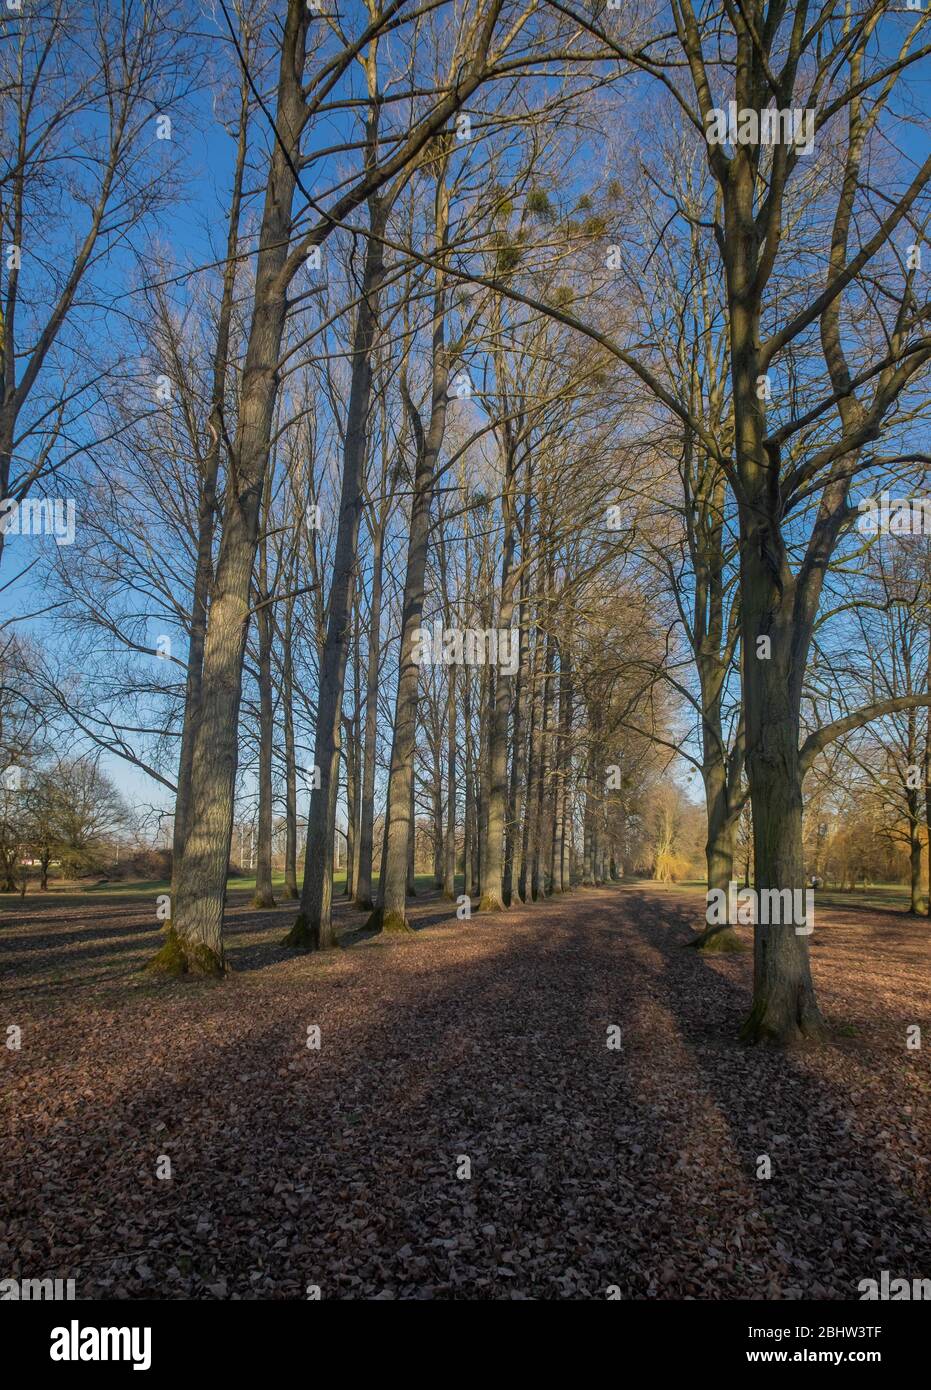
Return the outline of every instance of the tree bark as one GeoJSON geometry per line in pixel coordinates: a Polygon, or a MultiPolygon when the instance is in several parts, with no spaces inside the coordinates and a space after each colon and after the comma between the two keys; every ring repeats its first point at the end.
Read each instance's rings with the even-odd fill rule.
{"type": "Polygon", "coordinates": [[[447,704],[447,805],[444,864],[443,894],[447,899],[456,898],[456,809],[457,787],[457,727],[456,668],[450,667],[447,676],[448,681],[447,704]]]}
{"type": "Polygon", "coordinates": [[[286,839],[283,898],[295,901],[299,896],[297,881],[297,771],[293,708],[294,692],[293,669],[293,599],[287,599],[282,642],[282,682],[281,695],[283,710],[286,791],[285,796],[286,839]]]}
{"type": "Polygon", "coordinates": [[[357,849],[355,831],[358,799],[357,794],[357,742],[354,732],[354,720],[344,720],[345,742],[345,764],[347,815],[346,846],[346,876],[344,894],[352,898],[354,891],[355,858],[357,849]]]}
{"type": "Polygon", "coordinates": [[[525,811],[522,842],[522,857],[519,878],[519,895],[525,903],[535,896],[533,889],[533,866],[537,858],[537,845],[539,826],[537,789],[538,789],[541,748],[542,675],[540,670],[543,642],[541,629],[535,628],[530,676],[531,699],[528,739],[525,811]]]}
{"type": "MultiPolygon", "coordinates": [[[[785,611],[787,583],[772,569],[774,545],[764,506],[748,498],[741,524],[748,541],[742,548],[743,683],[747,732],[747,757],[753,821],[753,843],[756,891],[775,888],[804,892],[804,866],[802,836],[802,778],[799,749],[799,701],[793,688],[792,626],[785,611]],[[769,657],[757,656],[757,638],[762,634],[772,639],[769,657]]],[[[803,1038],[821,1036],[823,1028],[811,977],[807,936],[798,934],[792,924],[758,925],[754,928],[754,995],[750,1013],[741,1032],[745,1041],[787,1043],[803,1038]]]]}
{"type": "MultiPolygon", "coordinates": [[[[730,806],[726,771],[723,758],[713,755],[703,764],[703,776],[707,814],[707,836],[705,848],[708,891],[723,891],[726,895],[734,876],[734,839],[739,811],[736,815],[730,806]]],[[[689,944],[704,953],[732,953],[744,949],[732,925],[708,926],[689,944]]]]}
{"type": "Polygon", "coordinates": [[[359,909],[371,911],[374,905],[372,891],[375,807],[374,803],[378,724],[377,698],[381,639],[381,617],[383,572],[384,516],[375,527],[372,545],[372,570],[366,678],[363,766],[361,794],[359,855],[354,905],[359,909]]]}
{"type": "MultiPolygon", "coordinates": [[[[422,621],[431,513],[435,492],[439,457],[445,435],[449,379],[449,363],[445,340],[445,283],[442,268],[436,268],[432,312],[432,375],[430,416],[426,431],[407,390],[406,373],[402,373],[401,386],[407,411],[417,439],[417,449],[403,600],[400,658],[395,707],[394,735],[388,791],[388,842],[383,889],[372,923],[384,932],[409,931],[405,908],[409,857],[413,854],[415,831],[413,808],[415,736],[420,672],[416,637],[422,621]]],[[[448,221],[448,193],[445,181],[448,141],[439,150],[434,217],[435,244],[441,249],[445,246],[448,221]]]]}
{"type": "MultiPolygon", "coordinates": [[[[489,785],[487,823],[487,855],[483,864],[479,912],[495,912],[505,910],[507,906],[504,894],[504,848],[508,782],[508,727],[514,691],[514,678],[499,667],[490,714],[489,741],[489,785]]],[[[507,447],[502,498],[503,551],[501,565],[501,585],[498,624],[500,633],[511,630],[513,623],[517,577],[514,567],[516,532],[515,520],[516,460],[514,447],[507,447]]]]}
{"type": "Polygon", "coordinates": [[[415,770],[412,765],[412,772],[410,786],[410,829],[407,846],[406,885],[406,897],[416,897],[416,831],[417,827],[416,812],[416,781],[415,770]]]}
{"type": "Polygon", "coordinates": [[[526,758],[524,727],[526,718],[527,682],[523,669],[525,658],[525,638],[522,616],[519,620],[519,653],[518,670],[515,680],[511,759],[508,795],[508,806],[502,879],[502,897],[509,906],[514,895],[515,853],[521,830],[523,815],[523,776],[526,758]]]}
{"type": "Polygon", "coordinates": [[[223,922],[233,818],[243,660],[249,617],[249,601],[261,503],[277,389],[277,371],[287,307],[287,278],[283,273],[288,256],[295,185],[294,162],[305,117],[302,84],[308,11],[293,0],[289,5],[282,42],[276,122],[281,141],[272,154],[259,242],[252,319],[242,381],[237,432],[234,445],[235,485],[228,486],[223,531],[204,647],[201,711],[194,737],[187,833],[174,896],[172,922],[165,945],[150,965],[155,972],[222,974],[227,970],[223,945],[223,922]]]}
{"type": "Polygon", "coordinates": [[[559,721],[554,753],[555,802],[553,848],[551,864],[552,891],[562,893],[570,889],[566,874],[565,854],[566,826],[568,803],[567,788],[571,730],[573,694],[572,677],[572,662],[570,640],[567,634],[562,641],[560,655],[559,706],[559,721]]]}
{"type": "MultiPolygon", "coordinates": [[[[259,605],[256,616],[259,645],[258,680],[260,710],[259,727],[258,785],[259,791],[256,883],[253,906],[263,908],[275,907],[272,879],[273,768],[274,710],[272,683],[272,621],[267,590],[268,583],[266,542],[263,536],[259,549],[259,605]]],[[[268,494],[266,489],[266,518],[268,506],[268,494]]]]}
{"type": "Polygon", "coordinates": [[[473,869],[474,799],[474,772],[472,710],[472,684],[470,672],[467,668],[463,674],[464,694],[464,721],[465,741],[464,764],[464,830],[463,853],[464,893],[470,900],[474,895],[475,887],[473,869]]]}
{"type": "Polygon", "coordinates": [[[321,659],[314,763],[320,780],[312,792],[308,819],[304,877],[299,914],[284,944],[303,949],[324,949],[336,944],[331,913],[341,714],[349,646],[352,593],[358,550],[358,539],[372,387],[372,355],[377,331],[380,294],[384,274],[383,235],[387,213],[382,201],[374,198],[369,201],[372,234],[367,238],[360,299],[354,335],[350,392],[345,436],[339,518],[325,642],[321,659]]]}
{"type": "Polygon", "coordinates": [[[418,451],[414,482],[403,606],[401,656],[395,707],[395,727],[388,795],[388,844],[384,890],[373,923],[386,932],[409,930],[405,909],[408,859],[415,829],[412,819],[415,735],[420,669],[416,656],[416,633],[422,622],[431,510],[435,486],[437,463],[445,431],[448,371],[444,339],[444,301],[441,287],[434,300],[433,380],[430,424],[425,434],[418,429],[418,451]]]}
{"type": "Polygon", "coordinates": [[[177,870],[183,856],[188,826],[195,735],[201,712],[204,650],[210,589],[213,577],[213,548],[216,514],[216,492],[224,424],[225,397],[235,280],[248,126],[249,92],[245,78],[241,86],[238,134],[227,233],[227,245],[214,355],[210,414],[207,423],[209,442],[203,462],[198,504],[197,541],[184,707],[181,733],[173,831],[171,904],[176,900],[177,870]]]}

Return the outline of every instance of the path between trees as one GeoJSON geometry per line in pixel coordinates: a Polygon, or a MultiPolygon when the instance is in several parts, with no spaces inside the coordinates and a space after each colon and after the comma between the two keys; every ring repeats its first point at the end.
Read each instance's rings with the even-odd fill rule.
{"type": "Polygon", "coordinates": [[[314,1284],[324,1297],[603,1298],[611,1285],[626,1297],[856,1297],[864,1277],[930,1275],[928,926],[892,914],[822,913],[812,943],[816,985],[835,1037],[831,1045],[788,1054],[742,1047],[733,1039],[749,998],[751,954],[702,960],[681,944],[701,921],[701,896],[636,885],[577,892],[566,898],[462,923],[435,897],[412,909],[423,930],[408,939],[374,940],[313,957],[278,947],[291,911],[230,913],[235,975],[226,982],[151,984],[132,969],[157,940],[135,907],[103,905],[55,918],[50,909],[4,915],[4,1023],[22,1027],[21,1051],[3,1051],[5,1131],[0,1226],[0,1264],[13,1277],[75,1277],[79,1296],[305,1297],[314,1284]],[[29,977],[46,953],[50,936],[58,941],[58,976],[29,977]],[[906,1027],[924,1023],[924,1049],[906,1050],[906,1027]],[[620,1051],[607,1047],[609,1025],[621,1027],[620,1051]],[[171,1179],[156,1177],[160,1155],[171,1159],[171,1179]],[[311,1026],[321,1028],[320,1051],[306,1047],[311,1026]],[[761,1157],[771,1159],[772,1178],[756,1177],[761,1157]]]}

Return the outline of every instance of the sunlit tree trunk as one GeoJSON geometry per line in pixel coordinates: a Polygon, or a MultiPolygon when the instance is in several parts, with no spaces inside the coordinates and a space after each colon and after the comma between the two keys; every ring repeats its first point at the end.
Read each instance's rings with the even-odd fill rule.
{"type": "Polygon", "coordinates": [[[559,708],[558,728],[554,744],[554,809],[551,866],[552,891],[557,894],[568,890],[564,849],[566,837],[568,763],[570,755],[570,738],[573,698],[572,681],[571,646],[568,634],[562,641],[560,649],[559,708]]]}
{"type": "Polygon", "coordinates": [[[520,837],[523,814],[523,775],[525,764],[526,676],[524,672],[525,654],[523,618],[519,618],[519,656],[518,669],[515,679],[513,722],[504,863],[502,879],[502,894],[505,902],[510,905],[514,893],[515,857],[520,837]]]}
{"type": "MultiPolygon", "coordinates": [[[[480,911],[495,912],[503,910],[507,905],[504,894],[505,829],[508,785],[508,727],[516,680],[499,667],[490,711],[489,732],[489,772],[487,849],[482,871],[480,911]]],[[[510,444],[506,447],[501,502],[503,535],[498,626],[501,633],[510,633],[513,623],[518,576],[514,567],[516,539],[516,449],[510,444]]],[[[510,432],[506,423],[502,428],[507,440],[510,432]]]]}
{"type": "Polygon", "coordinates": [[[532,874],[531,891],[534,899],[544,896],[548,889],[545,869],[550,845],[550,830],[547,813],[549,803],[551,714],[552,710],[552,677],[555,640],[550,633],[546,639],[541,714],[539,764],[537,784],[535,789],[537,830],[532,861],[532,874]]]}
{"type": "Polygon", "coordinates": [[[545,660],[543,635],[538,626],[535,630],[530,676],[531,690],[530,717],[528,733],[528,745],[525,810],[519,891],[522,900],[526,902],[536,897],[534,878],[534,869],[538,862],[539,815],[539,787],[542,745],[542,731],[541,727],[545,660]]]}
{"type": "Polygon", "coordinates": [[[249,617],[249,602],[262,492],[269,451],[277,387],[277,371],[287,307],[288,278],[283,274],[290,242],[296,156],[305,114],[301,82],[308,12],[294,2],[289,7],[282,42],[276,122],[281,142],[272,153],[259,243],[251,325],[245,359],[234,448],[236,487],[228,486],[224,510],[223,534],[215,573],[204,650],[201,708],[194,739],[187,833],[174,895],[171,931],[151,966],[159,972],[221,974],[226,968],[223,940],[223,921],[233,820],[243,660],[249,617]]]}
{"type": "Polygon", "coordinates": [[[312,791],[308,819],[304,879],[298,915],[285,943],[303,949],[324,949],[336,943],[331,915],[341,716],[351,632],[351,600],[356,565],[372,388],[372,355],[377,331],[380,294],[384,273],[383,235],[387,213],[380,200],[373,198],[369,204],[371,235],[367,238],[360,299],[353,341],[350,391],[345,433],[339,516],[325,640],[320,666],[314,762],[320,783],[312,791]]]}
{"type": "Polygon", "coordinates": [[[295,900],[299,895],[297,883],[297,772],[294,725],[293,638],[293,599],[287,599],[286,603],[282,644],[282,682],[281,695],[283,710],[285,766],[285,807],[286,829],[285,861],[283,898],[295,900]]]}
{"type": "Polygon", "coordinates": [[[416,896],[416,831],[417,827],[416,810],[416,778],[412,770],[412,774],[410,786],[410,817],[409,821],[410,829],[407,842],[406,897],[416,896]]]}
{"type": "MultiPolygon", "coordinates": [[[[405,574],[399,668],[395,706],[394,736],[388,791],[388,842],[383,889],[372,922],[385,932],[408,930],[405,903],[415,831],[413,811],[415,738],[420,670],[417,633],[422,621],[430,525],[440,452],[444,441],[449,385],[449,364],[445,338],[446,295],[442,269],[436,268],[432,312],[432,376],[430,416],[426,431],[408,391],[404,371],[400,380],[406,408],[418,442],[405,574]]],[[[435,244],[441,248],[445,245],[448,220],[448,195],[445,182],[445,162],[450,155],[446,147],[437,171],[434,218],[435,244]]]]}
{"type": "Polygon", "coordinates": [[[227,244],[213,364],[211,409],[208,421],[208,444],[204,459],[198,499],[197,542],[184,708],[181,733],[173,834],[171,903],[176,900],[176,871],[181,862],[187,835],[195,734],[200,717],[203,676],[203,660],[209,598],[213,574],[213,549],[217,503],[216,492],[224,424],[225,397],[241,209],[243,180],[247,142],[249,94],[245,76],[241,85],[238,133],[227,232],[227,244]]]}
{"type": "Polygon", "coordinates": [[[381,518],[375,528],[372,545],[372,571],[367,654],[364,733],[360,820],[360,838],[355,899],[355,907],[371,911],[374,905],[372,891],[375,807],[375,784],[378,720],[377,700],[380,660],[384,526],[381,518]]]}
{"type": "MultiPolygon", "coordinates": [[[[256,884],[253,905],[257,907],[275,907],[272,878],[273,773],[274,707],[272,681],[272,617],[269,606],[268,583],[267,544],[264,535],[259,546],[257,630],[258,642],[259,741],[258,784],[259,789],[256,870],[256,884]]],[[[266,490],[265,519],[267,526],[268,510],[268,490],[266,490]]]]}
{"type": "MultiPolygon", "coordinates": [[[[737,424],[748,494],[741,506],[741,528],[745,539],[741,549],[743,654],[743,678],[756,888],[805,891],[802,834],[802,777],[800,756],[798,644],[790,609],[791,582],[781,542],[769,520],[773,500],[766,498],[771,474],[763,456],[759,402],[756,397],[756,360],[753,347],[758,332],[755,317],[739,312],[739,303],[733,316],[737,424]]],[[[786,1042],[800,1036],[820,1035],[823,1029],[811,977],[807,937],[792,924],[757,924],[754,930],[754,998],[742,1035],[749,1040],[786,1042]]]]}
{"type": "MultiPolygon", "coordinates": [[[[470,898],[474,896],[475,886],[473,865],[474,859],[473,839],[474,835],[474,768],[472,716],[472,684],[470,672],[467,667],[463,674],[463,695],[465,743],[464,760],[464,841],[463,850],[464,894],[470,898]]],[[[468,583],[468,554],[467,556],[467,585],[468,583]]]]}

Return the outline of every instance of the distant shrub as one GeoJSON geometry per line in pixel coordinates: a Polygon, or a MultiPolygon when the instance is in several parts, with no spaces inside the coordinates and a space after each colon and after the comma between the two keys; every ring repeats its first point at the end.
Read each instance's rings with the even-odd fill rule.
{"type": "Polygon", "coordinates": [[[172,854],[170,850],[162,848],[158,849],[153,848],[140,850],[134,854],[131,861],[134,874],[141,878],[155,880],[167,880],[171,878],[172,868],[172,854]]]}
{"type": "Polygon", "coordinates": [[[654,878],[661,882],[676,882],[688,877],[690,864],[686,857],[670,852],[662,852],[657,857],[653,871],[654,878]]]}
{"type": "Polygon", "coordinates": [[[110,881],[124,881],[134,879],[167,881],[171,878],[172,860],[171,850],[152,848],[139,848],[130,855],[106,863],[101,870],[110,881]]]}
{"type": "Polygon", "coordinates": [[[104,857],[95,855],[91,852],[68,847],[59,851],[59,873],[62,879],[70,882],[81,878],[98,876],[106,872],[107,868],[104,857]]]}

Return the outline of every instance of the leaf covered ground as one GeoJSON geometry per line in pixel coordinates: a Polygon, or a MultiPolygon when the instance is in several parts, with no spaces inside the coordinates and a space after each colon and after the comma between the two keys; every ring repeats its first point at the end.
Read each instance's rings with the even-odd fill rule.
{"type": "Polygon", "coordinates": [[[1,1029],[21,1028],[20,1050],[0,1049],[4,1133],[0,1186],[0,1268],[6,1278],[74,1277],[78,1297],[304,1298],[315,1285],[323,1298],[604,1298],[613,1285],[623,1298],[857,1298],[862,1278],[931,1276],[930,925],[892,913],[821,911],[811,946],[816,983],[834,1040],[788,1054],[742,1047],[733,1040],[749,1000],[751,953],[705,961],[683,946],[704,915],[702,897],[635,885],[598,889],[461,923],[436,896],[411,906],[419,930],[408,939],[364,939],[359,914],[340,908],[344,948],[312,957],[279,946],[294,909],[257,912],[234,901],[228,922],[234,972],[226,982],[153,983],[138,969],[159,945],[153,909],[134,901],[6,903],[0,923],[1,1029]],[[923,1048],[906,1047],[912,1024],[922,1026],[923,1048]],[[621,1050],[607,1047],[610,1026],[620,1026],[621,1050]],[[756,1176],[766,1155],[773,1176],[756,1176]]]}

